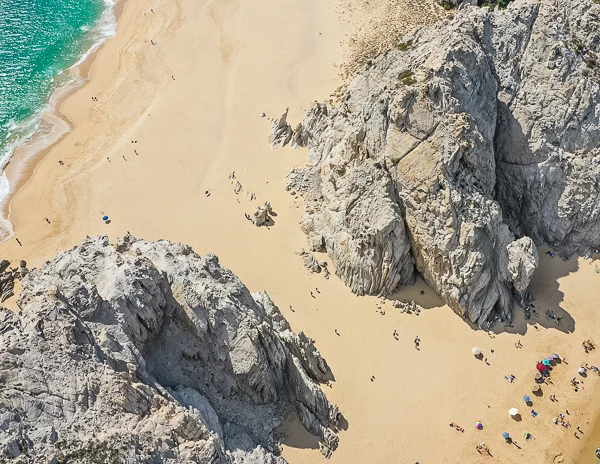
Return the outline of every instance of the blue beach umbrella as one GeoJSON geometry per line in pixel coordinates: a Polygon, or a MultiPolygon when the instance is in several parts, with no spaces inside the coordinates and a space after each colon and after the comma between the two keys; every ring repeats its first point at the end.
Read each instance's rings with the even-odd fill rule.
{"type": "Polygon", "coordinates": [[[552,363],[549,360],[545,359],[542,361],[542,365],[543,364],[547,366],[548,366],[552,363]]]}
{"type": "Polygon", "coordinates": [[[109,216],[105,216],[107,215],[103,216],[102,220],[105,221],[109,219],[109,216]]]}
{"type": "Polygon", "coordinates": [[[530,402],[531,401],[530,397],[526,395],[526,396],[523,397],[524,401],[526,402],[530,402]]]}
{"type": "Polygon", "coordinates": [[[507,432],[503,432],[502,434],[503,438],[508,439],[510,438],[509,433],[507,432]]]}

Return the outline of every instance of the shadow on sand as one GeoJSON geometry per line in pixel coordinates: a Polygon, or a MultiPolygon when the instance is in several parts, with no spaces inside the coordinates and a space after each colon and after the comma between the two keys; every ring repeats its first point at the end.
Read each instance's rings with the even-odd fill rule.
{"type": "MultiPolygon", "coordinates": [[[[318,438],[307,431],[299,419],[296,414],[291,414],[279,428],[279,433],[283,433],[286,437],[284,442],[286,446],[302,449],[319,449],[319,443],[318,438]]],[[[348,429],[348,420],[340,413],[338,426],[336,432],[344,431],[348,429]]]]}
{"type": "MultiPolygon", "coordinates": [[[[577,271],[578,267],[577,255],[567,260],[560,258],[558,254],[551,256],[549,246],[543,245],[538,250],[540,257],[539,265],[533,276],[529,289],[533,299],[529,320],[525,318],[525,311],[517,305],[514,306],[512,323],[508,325],[505,321],[493,323],[489,331],[496,334],[505,332],[524,335],[530,325],[537,328],[555,329],[565,333],[572,333],[575,328],[575,320],[561,305],[565,296],[559,289],[559,279],[577,271]]],[[[415,285],[400,288],[399,291],[388,297],[388,300],[413,301],[423,309],[430,309],[443,307],[446,303],[424,281],[421,276],[417,276],[415,285]]],[[[474,330],[482,330],[478,325],[466,320],[464,321],[474,330]]],[[[600,254],[595,254],[588,259],[597,260],[600,254]]]]}
{"type": "Polygon", "coordinates": [[[409,301],[413,301],[423,309],[431,309],[445,306],[444,301],[439,297],[433,289],[426,284],[420,275],[417,275],[415,284],[411,286],[402,287],[394,294],[388,297],[389,300],[409,301]]]}
{"type": "MultiPolygon", "coordinates": [[[[537,330],[541,328],[558,330],[565,333],[572,333],[575,329],[575,321],[569,312],[561,307],[565,295],[560,291],[558,279],[566,276],[578,270],[577,255],[567,260],[561,259],[557,254],[553,257],[545,253],[549,250],[546,244],[538,248],[540,258],[539,265],[533,276],[529,289],[533,298],[530,318],[526,319],[524,310],[516,304],[513,311],[513,319],[510,325],[505,321],[493,323],[488,331],[495,334],[508,333],[524,335],[531,325],[537,330]]],[[[474,330],[481,330],[477,325],[465,320],[468,325],[474,330]]]]}

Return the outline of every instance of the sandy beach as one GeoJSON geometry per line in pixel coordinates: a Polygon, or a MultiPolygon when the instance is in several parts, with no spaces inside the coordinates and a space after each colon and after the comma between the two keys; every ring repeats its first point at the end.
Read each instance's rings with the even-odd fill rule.
{"type": "MultiPolygon", "coordinates": [[[[565,261],[540,251],[540,265],[530,285],[538,315],[526,321],[518,308],[512,328],[498,323],[489,334],[470,325],[450,310],[422,281],[401,291],[396,298],[413,300],[422,308],[420,315],[400,313],[389,301],[353,295],[338,278],[308,273],[296,251],[306,247],[305,237],[298,226],[304,205],[285,190],[287,172],[306,162],[306,152],[288,147],[272,150],[266,142],[271,122],[289,107],[289,120],[293,127],[315,100],[327,100],[351,72],[343,62],[353,56],[353,43],[375,40],[367,25],[380,24],[381,12],[356,1],[352,15],[344,13],[349,3],[260,0],[258,4],[235,0],[190,1],[130,0],[118,4],[118,32],[83,66],[90,82],[65,98],[60,109],[73,127],[50,148],[20,164],[15,157],[8,178],[19,179],[19,186],[6,211],[22,247],[14,238],[0,244],[0,257],[16,262],[25,258],[31,268],[80,243],[87,236],[106,234],[114,241],[128,232],[149,241],[162,238],[190,244],[199,254],[213,253],[253,291],[266,290],[296,331],[302,330],[315,341],[336,378],[326,390],[329,400],[340,407],[348,426],[340,434],[340,446],[330,459],[335,463],[445,462],[560,463],[591,463],[600,438],[600,423],[595,426],[600,377],[590,371],[585,379],[576,373],[581,364],[600,365],[600,349],[585,354],[580,344],[587,339],[600,343],[596,290],[600,281],[598,257],[565,261]],[[556,365],[541,397],[531,393],[536,362],[556,351],[567,361],[556,365]],[[273,227],[257,228],[244,218],[267,200],[277,214],[273,227]],[[490,447],[491,456],[481,456],[474,448],[482,441],[490,447]],[[564,414],[572,427],[552,424],[558,413],[564,414]],[[523,419],[517,423],[507,412],[519,407],[523,419]],[[476,360],[470,350],[477,345],[486,359],[476,360]],[[507,445],[501,435],[506,430],[518,443],[507,445]],[[570,382],[573,376],[584,382],[576,393],[570,382]],[[558,325],[545,315],[547,310],[563,318],[558,325]],[[243,187],[235,194],[231,173],[243,187]],[[523,395],[531,395],[533,406],[525,406],[523,395]],[[454,422],[465,429],[461,433],[448,425],[454,422]],[[373,22],[365,21],[360,12],[373,15],[373,22]],[[521,436],[526,430],[535,438],[527,441],[521,436]],[[420,337],[420,349],[415,349],[414,337],[420,337]],[[475,421],[483,422],[483,430],[475,429],[475,421]]],[[[291,463],[323,463],[316,439],[302,430],[292,417],[282,425],[289,433],[282,455],[291,463]]],[[[429,2],[414,15],[441,13],[429,2]]],[[[398,2],[397,8],[410,8],[410,2],[398,2]]],[[[14,297],[7,304],[16,310],[14,297]]]]}

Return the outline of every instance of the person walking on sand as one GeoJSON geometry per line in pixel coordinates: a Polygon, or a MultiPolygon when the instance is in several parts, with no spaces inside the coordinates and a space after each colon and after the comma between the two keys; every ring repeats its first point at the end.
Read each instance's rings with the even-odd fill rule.
{"type": "Polygon", "coordinates": [[[418,336],[416,336],[414,340],[415,348],[418,350],[420,350],[420,340],[418,336]]]}

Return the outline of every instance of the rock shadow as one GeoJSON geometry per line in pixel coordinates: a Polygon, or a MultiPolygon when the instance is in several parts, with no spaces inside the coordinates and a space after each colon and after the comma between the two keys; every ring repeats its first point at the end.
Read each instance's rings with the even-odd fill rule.
{"type": "MultiPolygon", "coordinates": [[[[579,267],[577,257],[573,256],[568,260],[561,259],[558,255],[552,257],[547,254],[548,247],[544,245],[538,248],[540,259],[539,265],[533,276],[529,289],[533,299],[532,303],[534,306],[531,312],[531,318],[525,321],[528,325],[536,323],[540,326],[549,329],[555,329],[565,333],[572,333],[575,329],[575,320],[561,305],[564,299],[564,293],[560,290],[559,279],[577,271],[579,267]]],[[[523,311],[519,311],[521,315],[525,316],[523,311]]]]}
{"type": "Polygon", "coordinates": [[[283,442],[286,446],[302,449],[319,449],[319,442],[318,437],[307,431],[298,417],[295,413],[292,413],[278,429],[277,433],[284,436],[285,438],[283,442]]]}
{"type": "Polygon", "coordinates": [[[340,430],[346,431],[348,428],[349,424],[347,420],[343,414],[341,413],[339,413],[339,418],[337,426],[337,430],[339,431],[340,430]]]}
{"type": "MultiPolygon", "coordinates": [[[[537,328],[554,329],[566,333],[572,333],[575,329],[575,319],[561,305],[564,299],[564,293],[560,291],[558,279],[577,271],[579,267],[576,255],[568,260],[564,260],[557,255],[553,257],[545,253],[550,250],[546,244],[537,248],[540,256],[539,264],[534,274],[529,289],[533,298],[531,310],[527,319],[524,309],[515,304],[512,323],[508,325],[506,321],[500,321],[493,323],[489,330],[495,334],[502,333],[510,333],[524,335],[533,324],[537,328]]],[[[477,329],[476,324],[468,323],[472,328],[477,329]]]]}
{"type": "Polygon", "coordinates": [[[421,309],[430,309],[443,307],[445,303],[432,288],[428,286],[421,276],[417,273],[415,282],[413,285],[400,287],[395,293],[385,298],[390,300],[409,301],[414,301],[421,309]]]}

